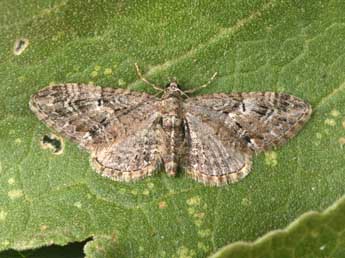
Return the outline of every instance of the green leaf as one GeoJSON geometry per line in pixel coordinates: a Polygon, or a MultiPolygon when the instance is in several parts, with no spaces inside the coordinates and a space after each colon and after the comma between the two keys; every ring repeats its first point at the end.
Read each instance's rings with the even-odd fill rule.
{"type": "Polygon", "coordinates": [[[345,28],[344,17],[345,3],[341,1],[273,1],[255,0],[249,1],[102,1],[48,0],[20,1],[1,0],[0,14],[0,250],[14,249],[23,250],[54,244],[61,245],[94,237],[94,241],[87,244],[85,248],[88,257],[112,256],[123,257],[205,257],[227,244],[240,240],[251,241],[271,230],[282,228],[307,211],[325,209],[344,194],[345,84],[345,28]],[[119,87],[154,93],[153,89],[138,81],[134,67],[135,62],[139,63],[148,79],[162,86],[168,82],[168,77],[176,77],[184,89],[193,88],[206,82],[217,71],[219,75],[212,85],[196,94],[239,91],[284,91],[309,101],[315,109],[311,119],[299,135],[281,148],[255,157],[251,175],[239,183],[219,188],[207,187],[181,175],[175,178],[168,177],[163,173],[136,183],[113,182],[96,174],[89,165],[89,154],[65,139],[61,156],[41,147],[40,140],[52,132],[30,112],[28,105],[30,95],[53,82],[92,82],[102,86],[119,87]],[[13,53],[16,39],[23,39],[18,47],[24,49],[18,56],[13,53]]]}
{"type": "Polygon", "coordinates": [[[345,227],[344,223],[345,217],[345,197],[344,197],[323,213],[313,212],[308,212],[304,214],[290,225],[286,230],[276,230],[271,232],[252,243],[239,242],[231,244],[221,249],[209,258],[229,258],[233,257],[240,258],[253,257],[251,258],[268,257],[297,257],[301,258],[314,257],[345,257],[345,227]]]}

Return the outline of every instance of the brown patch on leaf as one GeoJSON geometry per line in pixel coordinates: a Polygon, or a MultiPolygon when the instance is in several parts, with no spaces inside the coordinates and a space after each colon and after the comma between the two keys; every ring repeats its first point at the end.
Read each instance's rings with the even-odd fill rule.
{"type": "Polygon", "coordinates": [[[161,201],[159,204],[159,208],[162,209],[166,208],[167,207],[167,203],[165,201],[161,201]]]}
{"type": "Polygon", "coordinates": [[[344,145],[345,145],[345,137],[340,137],[338,140],[339,144],[344,145]]]}

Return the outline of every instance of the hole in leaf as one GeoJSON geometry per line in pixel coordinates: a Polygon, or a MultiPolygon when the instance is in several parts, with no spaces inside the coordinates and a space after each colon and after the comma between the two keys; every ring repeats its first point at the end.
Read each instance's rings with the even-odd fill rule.
{"type": "Polygon", "coordinates": [[[29,44],[29,40],[24,38],[19,38],[21,39],[17,39],[15,43],[13,51],[15,55],[19,55],[27,48],[29,44]]]}
{"type": "Polygon", "coordinates": [[[63,139],[60,137],[53,134],[49,134],[51,135],[44,135],[41,141],[41,145],[43,149],[50,149],[54,155],[59,155],[63,153],[63,139]]]}

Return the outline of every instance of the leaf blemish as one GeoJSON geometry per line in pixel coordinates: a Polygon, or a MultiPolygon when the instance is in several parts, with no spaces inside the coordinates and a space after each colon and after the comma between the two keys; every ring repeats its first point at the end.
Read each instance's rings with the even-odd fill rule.
{"type": "Polygon", "coordinates": [[[199,196],[195,196],[187,200],[187,204],[191,206],[198,205],[200,205],[200,201],[201,201],[199,196]]]}
{"type": "Polygon", "coordinates": [[[198,249],[205,251],[203,252],[207,252],[209,248],[208,247],[207,245],[202,242],[199,242],[197,243],[198,249]]]}
{"type": "Polygon", "coordinates": [[[150,194],[149,189],[148,191],[147,189],[143,191],[143,195],[149,196],[148,195],[150,194]]]}
{"type": "Polygon", "coordinates": [[[320,133],[316,133],[316,138],[318,139],[322,139],[322,134],[320,133]]]}
{"type": "Polygon", "coordinates": [[[150,182],[150,184],[149,182],[147,186],[151,189],[155,188],[154,187],[154,183],[150,182]]]}
{"type": "Polygon", "coordinates": [[[212,234],[210,229],[206,229],[198,231],[198,235],[201,237],[205,238],[210,236],[212,234]]]}
{"type": "Polygon", "coordinates": [[[80,208],[78,209],[82,208],[82,205],[80,201],[78,201],[73,204],[73,205],[78,208],[80,208]]]}
{"type": "Polygon", "coordinates": [[[91,74],[92,79],[93,78],[97,77],[98,73],[97,71],[92,71],[91,74]]]}
{"type": "Polygon", "coordinates": [[[333,119],[325,119],[324,123],[327,125],[331,126],[335,126],[336,125],[336,121],[333,119]]]}
{"type": "Polygon", "coordinates": [[[338,140],[339,144],[341,145],[345,145],[345,137],[340,137],[338,140]]]}
{"type": "Polygon", "coordinates": [[[131,192],[132,195],[137,195],[138,194],[137,190],[133,189],[131,192]]]}
{"type": "Polygon", "coordinates": [[[16,40],[15,43],[13,51],[15,55],[18,55],[22,54],[23,51],[27,48],[29,44],[29,40],[24,38],[20,38],[16,40]]]}
{"type": "Polygon", "coordinates": [[[187,247],[183,246],[181,246],[177,251],[177,255],[172,257],[176,258],[174,257],[182,258],[186,258],[193,257],[197,254],[196,253],[193,249],[188,249],[187,247]]]}
{"type": "Polygon", "coordinates": [[[8,184],[11,185],[13,185],[15,183],[15,179],[13,178],[9,178],[8,180],[8,184]]]}
{"type": "Polygon", "coordinates": [[[104,71],[104,75],[107,75],[105,76],[110,75],[112,74],[112,69],[110,68],[106,68],[104,71]]]}
{"type": "Polygon", "coordinates": [[[19,198],[23,196],[23,191],[20,189],[14,189],[16,190],[12,190],[8,192],[8,197],[12,200],[19,198]]]}
{"type": "Polygon", "coordinates": [[[277,153],[273,151],[265,153],[265,162],[268,166],[273,167],[277,166],[278,163],[277,158],[277,153]]]}
{"type": "Polygon", "coordinates": [[[160,203],[159,201],[159,208],[162,209],[166,208],[167,207],[167,203],[165,201],[161,201],[160,203]]]}
{"type": "Polygon", "coordinates": [[[330,114],[332,115],[330,116],[337,117],[340,115],[340,112],[337,110],[333,109],[330,114]]]}
{"type": "Polygon", "coordinates": [[[48,227],[48,226],[43,224],[43,225],[40,226],[40,230],[43,231],[45,231],[48,227]]]}
{"type": "Polygon", "coordinates": [[[197,212],[199,213],[195,213],[194,216],[194,217],[202,219],[203,217],[204,219],[205,213],[203,212],[197,212]]]}
{"type": "Polygon", "coordinates": [[[0,243],[4,246],[6,246],[10,245],[10,242],[8,240],[5,240],[0,243]]]}
{"type": "Polygon", "coordinates": [[[7,214],[8,213],[3,210],[0,210],[0,222],[3,221],[5,221],[7,214]]]}
{"type": "Polygon", "coordinates": [[[251,203],[250,199],[246,198],[243,198],[241,202],[242,205],[245,206],[250,206],[251,204],[251,203]]]}
{"type": "Polygon", "coordinates": [[[118,85],[121,86],[125,86],[126,85],[126,81],[122,79],[119,79],[118,81],[118,85]]]}
{"type": "Polygon", "coordinates": [[[41,147],[44,149],[50,149],[54,155],[59,155],[63,153],[63,139],[60,137],[53,134],[49,134],[51,135],[44,135],[40,143],[41,143],[41,147]]]}

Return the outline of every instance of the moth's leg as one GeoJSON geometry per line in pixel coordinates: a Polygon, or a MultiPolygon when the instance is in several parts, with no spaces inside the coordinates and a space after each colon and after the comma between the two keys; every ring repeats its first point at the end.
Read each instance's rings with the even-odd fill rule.
{"type": "Polygon", "coordinates": [[[135,66],[138,77],[147,84],[154,88],[156,90],[160,91],[160,92],[164,91],[164,90],[154,84],[150,82],[145,78],[143,76],[141,72],[137,63],[135,63],[135,66]]]}
{"type": "Polygon", "coordinates": [[[184,91],[184,93],[194,93],[194,92],[206,87],[211,84],[211,83],[215,78],[217,74],[217,73],[218,72],[214,73],[212,77],[210,78],[208,82],[200,86],[190,90],[184,91]]]}

